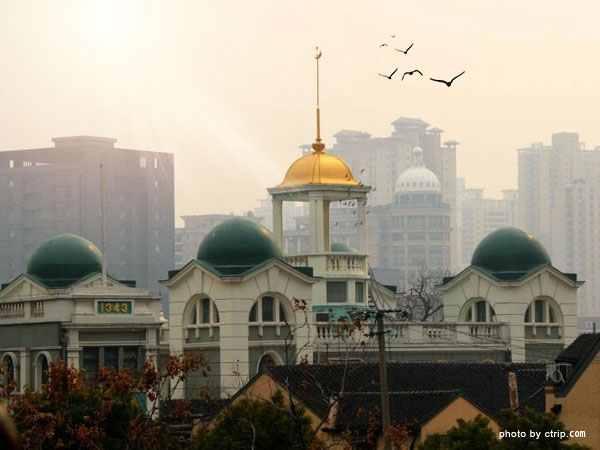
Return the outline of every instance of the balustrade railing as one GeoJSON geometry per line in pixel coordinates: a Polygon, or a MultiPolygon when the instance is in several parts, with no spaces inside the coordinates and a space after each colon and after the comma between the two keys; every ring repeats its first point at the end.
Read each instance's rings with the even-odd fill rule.
{"type": "Polygon", "coordinates": [[[15,302],[11,303],[0,303],[0,319],[8,319],[21,318],[25,317],[25,310],[23,302],[15,302]]]}
{"type": "MultiPolygon", "coordinates": [[[[429,345],[433,344],[458,345],[467,343],[478,344],[482,343],[501,344],[508,342],[508,325],[501,323],[464,323],[424,322],[388,322],[384,324],[386,340],[389,345],[418,344],[429,345]]],[[[372,323],[363,322],[360,331],[352,323],[337,322],[316,322],[316,336],[317,342],[333,342],[343,340],[363,341],[375,336],[376,326],[372,323]]]]}

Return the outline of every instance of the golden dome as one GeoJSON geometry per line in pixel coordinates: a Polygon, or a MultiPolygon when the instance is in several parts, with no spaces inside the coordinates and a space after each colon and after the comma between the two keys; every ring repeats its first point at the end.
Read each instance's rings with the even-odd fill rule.
{"type": "Polygon", "coordinates": [[[294,186],[308,184],[327,184],[350,185],[358,185],[350,169],[343,160],[333,155],[320,151],[316,151],[312,153],[305,155],[298,159],[291,165],[286,174],[283,181],[276,187],[281,187],[294,186]]]}

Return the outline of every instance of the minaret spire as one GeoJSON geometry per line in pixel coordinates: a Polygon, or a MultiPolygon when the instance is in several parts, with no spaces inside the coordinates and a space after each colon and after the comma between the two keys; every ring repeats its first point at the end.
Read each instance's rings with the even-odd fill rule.
{"type": "Polygon", "coordinates": [[[321,50],[317,45],[315,54],[316,64],[316,108],[317,130],[317,136],[315,141],[312,145],[313,150],[316,152],[320,152],[324,150],[325,146],[321,141],[320,130],[320,117],[319,94],[319,60],[323,54],[321,50]]]}

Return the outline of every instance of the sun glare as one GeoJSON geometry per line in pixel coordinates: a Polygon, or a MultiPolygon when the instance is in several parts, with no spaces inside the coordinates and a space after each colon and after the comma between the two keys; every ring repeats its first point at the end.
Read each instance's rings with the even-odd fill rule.
{"type": "Polygon", "coordinates": [[[91,44],[109,50],[114,50],[122,45],[133,33],[136,23],[135,15],[132,10],[130,4],[121,1],[109,0],[102,0],[98,1],[87,1],[81,4],[81,19],[79,23],[81,27],[82,36],[91,44]]]}

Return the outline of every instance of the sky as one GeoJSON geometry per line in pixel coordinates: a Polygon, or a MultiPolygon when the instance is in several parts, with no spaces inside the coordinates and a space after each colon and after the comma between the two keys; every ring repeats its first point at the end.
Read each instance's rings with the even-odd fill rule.
{"type": "Polygon", "coordinates": [[[315,74],[314,49],[317,44],[324,50],[321,62],[321,112],[323,141],[330,147],[334,142],[332,135],[344,128],[365,131],[375,136],[389,136],[392,121],[400,117],[418,117],[446,131],[441,138],[458,140],[457,174],[466,178],[467,187],[482,187],[489,196],[498,196],[502,189],[517,187],[517,150],[534,142],[550,142],[552,132],[575,131],[590,149],[600,144],[597,108],[600,103],[600,2],[520,1],[487,2],[464,0],[443,1],[267,0],[214,1],[92,0],[62,1],[0,0],[0,151],[51,146],[51,138],[84,134],[116,138],[119,147],[172,152],[175,156],[176,216],[247,211],[267,196],[266,188],[280,183],[288,166],[300,155],[299,145],[314,141],[315,74]],[[417,76],[387,80],[376,73],[389,73],[398,66],[399,72],[418,68],[428,77],[448,79],[465,69],[466,73],[449,88],[417,76]],[[407,56],[392,49],[406,48],[415,43],[407,56]]]}

